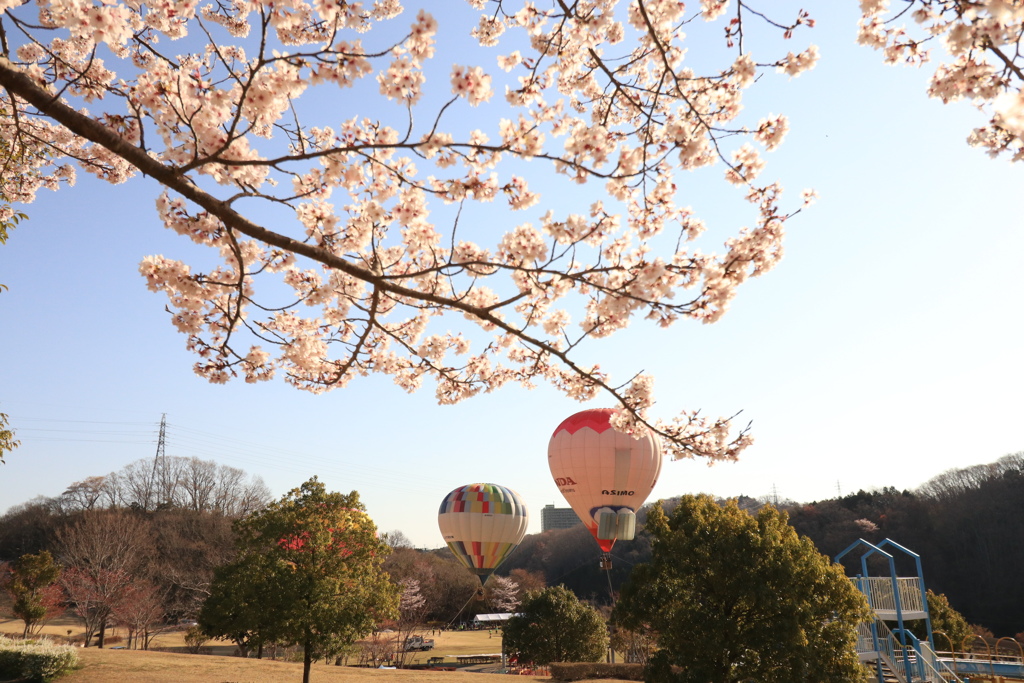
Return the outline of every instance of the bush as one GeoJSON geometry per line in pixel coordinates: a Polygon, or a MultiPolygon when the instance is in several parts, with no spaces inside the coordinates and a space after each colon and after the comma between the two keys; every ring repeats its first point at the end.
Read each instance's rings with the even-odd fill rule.
{"type": "Polygon", "coordinates": [[[187,652],[191,654],[199,654],[204,644],[209,641],[209,637],[205,634],[199,626],[193,625],[188,628],[183,637],[187,652]]]}
{"type": "Polygon", "coordinates": [[[522,601],[517,613],[507,620],[503,628],[503,645],[507,652],[515,654],[520,662],[529,661],[543,665],[553,662],[597,662],[604,658],[607,646],[607,626],[601,615],[591,606],[581,602],[574,594],[563,586],[558,586],[528,592],[522,601]]]}
{"type": "Polygon", "coordinates": [[[47,640],[37,641],[17,641],[0,637],[0,676],[26,679],[34,681],[48,681],[70,672],[78,663],[77,652],[70,646],[56,645],[47,640]]]}
{"type": "Polygon", "coordinates": [[[549,666],[551,678],[562,681],[576,681],[590,679],[615,679],[637,681],[644,681],[644,668],[643,664],[627,663],[607,663],[553,662],[549,666]]]}

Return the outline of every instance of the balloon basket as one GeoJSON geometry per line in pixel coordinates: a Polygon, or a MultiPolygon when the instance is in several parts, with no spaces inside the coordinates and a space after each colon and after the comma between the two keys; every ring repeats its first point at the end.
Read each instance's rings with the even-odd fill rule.
{"type": "Polygon", "coordinates": [[[605,553],[601,556],[599,560],[599,568],[604,571],[610,571],[612,568],[612,560],[610,554],[605,553]]]}

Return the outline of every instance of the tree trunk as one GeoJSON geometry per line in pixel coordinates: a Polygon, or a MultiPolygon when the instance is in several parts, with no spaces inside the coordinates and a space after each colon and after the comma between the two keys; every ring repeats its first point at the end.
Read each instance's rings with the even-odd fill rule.
{"type": "Polygon", "coordinates": [[[310,674],[312,659],[312,639],[308,635],[304,642],[303,676],[303,683],[309,683],[310,679],[310,674]]]}
{"type": "Polygon", "coordinates": [[[106,625],[106,619],[103,619],[100,624],[99,631],[97,638],[97,647],[102,649],[104,646],[105,633],[106,625]]]}

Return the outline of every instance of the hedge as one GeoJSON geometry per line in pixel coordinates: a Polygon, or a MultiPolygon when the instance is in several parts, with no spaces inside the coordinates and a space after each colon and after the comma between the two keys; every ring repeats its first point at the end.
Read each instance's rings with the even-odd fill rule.
{"type": "Polygon", "coordinates": [[[78,665],[78,657],[74,648],[66,645],[55,645],[50,640],[32,641],[14,640],[0,636],[0,676],[27,679],[33,681],[49,681],[69,672],[78,665]]]}
{"type": "Polygon", "coordinates": [[[561,662],[549,664],[552,679],[564,681],[576,681],[590,679],[615,679],[635,681],[644,681],[644,665],[634,663],[602,663],[561,662]]]}

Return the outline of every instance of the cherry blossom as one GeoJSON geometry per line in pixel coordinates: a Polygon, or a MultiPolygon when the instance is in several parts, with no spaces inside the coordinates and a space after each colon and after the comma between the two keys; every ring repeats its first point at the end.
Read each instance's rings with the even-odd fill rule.
{"type": "Polygon", "coordinates": [[[900,0],[893,5],[887,0],[861,0],[862,15],[858,40],[861,44],[883,51],[885,63],[921,66],[930,61],[936,52],[944,56],[932,74],[927,93],[945,103],[966,100],[973,102],[988,120],[986,124],[973,130],[967,138],[970,145],[983,148],[992,158],[1005,154],[1014,162],[1024,160],[1024,129],[1021,124],[1024,75],[1021,52],[1021,37],[1024,33],[1024,3],[1020,0],[900,0]]]}
{"type": "MultiPolygon", "coordinates": [[[[169,255],[147,255],[138,267],[147,287],[165,297],[172,324],[196,355],[195,372],[212,382],[281,380],[313,393],[343,387],[370,373],[384,373],[409,392],[431,383],[439,403],[452,403],[514,383],[530,388],[544,381],[580,402],[603,395],[617,407],[616,428],[629,432],[644,425],[660,433],[673,456],[735,459],[752,438],[732,421],[685,410],[666,422],[654,419],[655,381],[644,373],[618,384],[601,366],[578,362],[580,345],[622,330],[639,317],[667,327],[686,319],[710,324],[724,315],[742,282],[771,270],[781,257],[785,223],[814,198],[808,193],[787,208],[780,183],[758,179],[767,171],[762,153],[778,149],[790,125],[783,114],[744,111],[744,94],[772,70],[794,77],[815,66],[818,48],[803,43],[784,55],[750,55],[742,36],[755,23],[788,39],[814,26],[806,11],[784,22],[746,2],[653,0],[469,0],[467,4],[406,8],[397,0],[226,0],[220,3],[41,0],[33,4],[0,1],[0,141],[9,153],[0,180],[3,195],[20,203],[74,181],[77,168],[116,184],[144,174],[164,186],[154,205],[162,224],[216,258],[202,269],[169,255]],[[688,204],[687,174],[713,166],[750,216],[746,225],[708,225],[688,204]],[[481,52],[459,54],[459,63],[437,67],[439,35],[460,24],[448,20],[457,11],[474,13],[468,31],[481,52]],[[684,30],[723,38],[727,56],[719,68],[702,73],[686,58],[690,43],[684,30]]],[[[970,3],[971,15],[946,11],[954,2],[920,0],[924,26],[940,26],[955,60],[934,86],[937,97],[991,99],[1006,91],[1007,67],[978,59],[982,44],[1005,44],[1022,18],[1018,2],[970,3]]],[[[886,2],[865,0],[861,41],[918,60],[923,52],[888,26],[886,2]]],[[[1000,133],[1017,140],[1024,111],[1019,98],[999,100],[1000,133]]],[[[1020,146],[989,135],[978,144],[1020,146]]]]}

